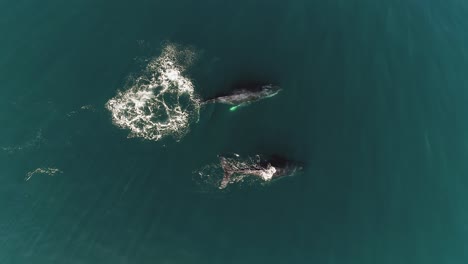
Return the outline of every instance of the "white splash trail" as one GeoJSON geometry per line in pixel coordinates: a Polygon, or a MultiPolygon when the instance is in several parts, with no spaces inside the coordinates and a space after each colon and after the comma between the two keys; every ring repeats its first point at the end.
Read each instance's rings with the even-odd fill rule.
{"type": "Polygon", "coordinates": [[[59,173],[63,173],[62,171],[56,168],[38,168],[33,171],[28,172],[25,178],[25,182],[26,181],[30,180],[31,177],[37,174],[44,174],[48,175],[53,176],[59,173]]]}

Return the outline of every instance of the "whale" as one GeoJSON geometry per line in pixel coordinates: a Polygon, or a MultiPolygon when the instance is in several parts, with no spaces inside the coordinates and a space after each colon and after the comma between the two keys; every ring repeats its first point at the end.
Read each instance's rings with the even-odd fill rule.
{"type": "Polygon", "coordinates": [[[257,101],[272,97],[276,95],[281,91],[281,87],[271,84],[263,84],[261,85],[257,85],[245,87],[241,87],[237,88],[228,94],[221,95],[203,102],[204,104],[217,103],[225,104],[233,106],[229,109],[232,111],[236,110],[237,108],[245,106],[257,101]]]}
{"type": "Polygon", "coordinates": [[[273,155],[265,158],[263,155],[256,155],[253,157],[243,158],[237,154],[234,153],[230,154],[226,154],[218,155],[219,161],[224,174],[218,189],[225,189],[235,175],[243,177],[246,176],[252,176],[257,177],[264,181],[269,181],[289,176],[293,176],[299,173],[303,170],[303,164],[296,161],[292,161],[277,155],[273,155]]]}

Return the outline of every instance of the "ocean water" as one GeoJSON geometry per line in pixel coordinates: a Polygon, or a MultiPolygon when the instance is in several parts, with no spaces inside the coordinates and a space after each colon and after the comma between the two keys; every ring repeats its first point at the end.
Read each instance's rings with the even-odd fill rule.
{"type": "Polygon", "coordinates": [[[0,263],[77,263],[159,263],[380,263],[468,263],[468,4],[464,1],[407,0],[255,1],[189,1],[185,0],[87,1],[6,1],[0,3],[0,249],[0,263]],[[198,118],[187,123],[187,132],[177,141],[169,135],[153,141],[138,137],[128,138],[130,130],[117,127],[105,105],[121,91],[126,92],[151,60],[160,56],[169,44],[193,51],[196,58],[183,74],[192,82],[195,94],[205,98],[227,91],[235,82],[260,80],[278,83],[284,90],[276,96],[230,113],[227,106],[215,105],[201,108],[198,118]],[[278,154],[306,163],[305,173],[263,186],[239,186],[223,192],[204,190],[194,178],[194,171],[217,160],[216,155],[224,152],[278,154]]]}

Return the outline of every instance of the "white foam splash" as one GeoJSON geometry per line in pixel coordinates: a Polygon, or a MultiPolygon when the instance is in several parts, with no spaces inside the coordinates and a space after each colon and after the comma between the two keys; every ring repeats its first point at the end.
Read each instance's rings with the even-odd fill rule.
{"type": "Polygon", "coordinates": [[[33,176],[37,174],[44,174],[48,175],[53,176],[58,173],[63,173],[62,171],[56,168],[38,168],[33,171],[28,172],[25,178],[25,181],[27,181],[33,176]]]}
{"type": "Polygon", "coordinates": [[[276,168],[274,166],[268,165],[270,166],[266,169],[262,171],[261,170],[260,176],[263,180],[267,181],[271,180],[276,171],[276,168]]]}
{"type": "Polygon", "coordinates": [[[166,136],[173,136],[176,140],[180,140],[188,131],[191,120],[198,118],[200,104],[199,100],[194,92],[194,86],[190,79],[183,75],[186,69],[192,62],[196,54],[191,49],[180,49],[176,44],[169,44],[164,47],[161,55],[154,59],[150,60],[143,74],[132,82],[131,87],[125,91],[119,91],[116,96],[107,102],[106,107],[111,113],[113,122],[118,127],[130,130],[129,137],[139,137],[156,141],[166,136]]]}
{"type": "Polygon", "coordinates": [[[84,105],[80,107],[80,109],[85,110],[94,110],[94,107],[91,105],[84,105]]]}
{"type": "Polygon", "coordinates": [[[67,118],[73,117],[81,112],[87,111],[96,112],[96,108],[92,105],[84,105],[79,108],[80,109],[74,110],[72,111],[67,114],[67,118]]]}

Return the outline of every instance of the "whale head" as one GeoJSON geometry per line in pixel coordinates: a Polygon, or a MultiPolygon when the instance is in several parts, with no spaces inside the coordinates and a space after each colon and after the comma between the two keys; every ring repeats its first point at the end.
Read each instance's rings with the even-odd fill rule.
{"type": "Polygon", "coordinates": [[[281,91],[281,87],[276,85],[268,84],[266,85],[262,85],[261,88],[262,95],[263,93],[266,98],[268,98],[274,96],[280,92],[281,91]]]}
{"type": "Polygon", "coordinates": [[[301,173],[304,169],[304,165],[302,162],[294,161],[289,160],[277,155],[273,155],[268,161],[271,165],[275,167],[276,171],[274,176],[273,177],[277,178],[287,176],[293,176],[301,173]]]}

